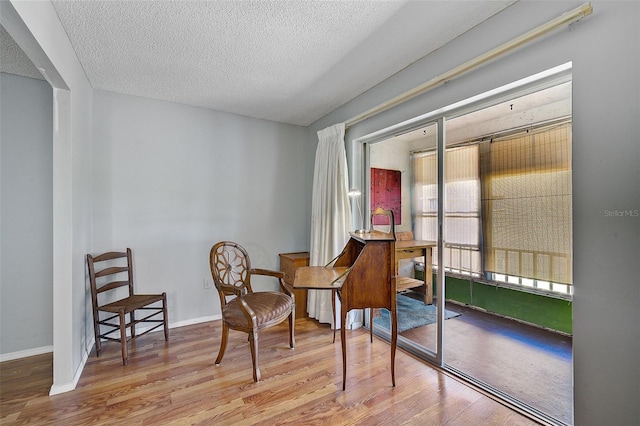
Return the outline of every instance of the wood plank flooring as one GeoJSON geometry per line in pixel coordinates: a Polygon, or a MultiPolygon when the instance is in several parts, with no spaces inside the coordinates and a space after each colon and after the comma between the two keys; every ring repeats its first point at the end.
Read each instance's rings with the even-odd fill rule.
{"type": "Polygon", "coordinates": [[[165,343],[162,333],[152,333],[136,341],[130,349],[130,364],[122,367],[119,345],[107,342],[100,358],[90,355],[76,390],[50,397],[52,355],[48,354],[0,363],[0,424],[5,425],[213,425],[303,425],[325,424],[336,425],[531,425],[537,423],[400,350],[396,358],[396,387],[391,386],[389,345],[376,337],[370,344],[367,330],[361,329],[347,332],[348,367],[346,391],[342,391],[342,363],[339,337],[333,345],[331,329],[312,320],[300,319],[296,321],[296,349],[288,349],[286,323],[263,332],[260,338],[260,364],[263,381],[253,383],[247,336],[232,330],[226,354],[220,366],[213,364],[219,347],[221,326],[218,321],[171,329],[169,342],[165,343]]]}

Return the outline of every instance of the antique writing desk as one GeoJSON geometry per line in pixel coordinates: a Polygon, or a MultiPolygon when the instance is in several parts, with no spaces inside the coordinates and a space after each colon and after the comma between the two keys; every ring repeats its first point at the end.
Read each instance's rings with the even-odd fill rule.
{"type": "Polygon", "coordinates": [[[351,309],[384,308],[390,310],[391,326],[391,373],[393,386],[395,386],[395,357],[397,342],[396,283],[396,261],[395,234],[376,231],[365,233],[350,233],[350,238],[342,252],[335,260],[332,266],[316,266],[300,267],[295,270],[294,288],[321,289],[332,290],[337,293],[341,303],[341,338],[343,365],[343,391],[346,384],[346,332],[344,326],[347,314],[351,309]]]}

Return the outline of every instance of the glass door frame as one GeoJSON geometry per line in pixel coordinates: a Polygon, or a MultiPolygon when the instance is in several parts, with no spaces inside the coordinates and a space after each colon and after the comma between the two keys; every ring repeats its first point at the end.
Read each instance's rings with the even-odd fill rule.
{"type": "MultiPolygon", "coordinates": [[[[369,201],[370,175],[370,153],[371,145],[389,140],[396,136],[433,124],[437,125],[438,202],[438,212],[437,216],[438,230],[437,246],[438,252],[438,265],[444,265],[444,241],[445,171],[446,121],[501,102],[570,81],[572,77],[572,63],[568,62],[553,68],[433,111],[347,142],[349,153],[349,166],[352,188],[360,188],[364,207],[361,220],[362,227],[366,228],[370,212],[369,201]]],[[[444,354],[445,280],[444,268],[439,267],[437,271],[436,286],[436,296],[438,301],[443,301],[437,305],[437,343],[435,352],[398,335],[398,346],[408,352],[447,370],[444,354]]],[[[376,335],[390,341],[391,335],[388,330],[378,327],[373,329],[376,335]]],[[[365,323],[370,324],[371,319],[369,310],[365,310],[365,323]]]]}

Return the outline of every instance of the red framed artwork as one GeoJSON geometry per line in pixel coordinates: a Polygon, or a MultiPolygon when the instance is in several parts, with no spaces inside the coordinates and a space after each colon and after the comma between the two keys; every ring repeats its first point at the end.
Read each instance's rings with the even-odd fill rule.
{"type": "MultiPolygon", "coordinates": [[[[397,170],[380,169],[376,168],[370,168],[370,180],[371,184],[370,193],[370,209],[372,211],[379,207],[393,211],[396,225],[400,225],[402,216],[401,211],[401,172],[397,170]]],[[[382,222],[378,223],[377,220],[384,220],[384,217],[375,217],[373,225],[385,225],[382,222]]]]}

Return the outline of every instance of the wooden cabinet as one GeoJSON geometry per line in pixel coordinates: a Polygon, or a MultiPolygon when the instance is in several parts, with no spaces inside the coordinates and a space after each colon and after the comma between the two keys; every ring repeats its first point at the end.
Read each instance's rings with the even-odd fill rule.
{"type": "MultiPolygon", "coordinates": [[[[309,265],[309,252],[295,252],[293,253],[283,253],[279,254],[280,260],[280,269],[285,275],[284,281],[291,287],[293,288],[295,275],[295,271],[298,267],[307,266],[309,265]]],[[[294,289],[296,307],[295,318],[303,318],[308,316],[306,309],[307,305],[307,289],[294,289]]]]}

